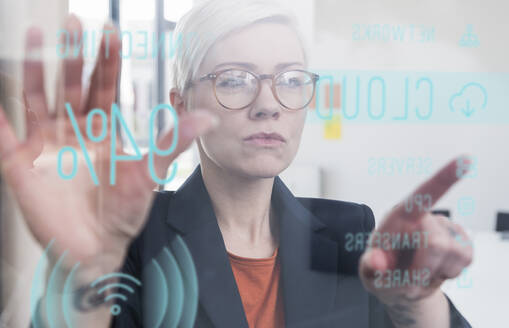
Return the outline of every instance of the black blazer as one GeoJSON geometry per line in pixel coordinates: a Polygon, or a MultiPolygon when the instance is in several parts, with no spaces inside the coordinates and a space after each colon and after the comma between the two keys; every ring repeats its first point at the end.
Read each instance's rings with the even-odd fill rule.
{"type": "MultiPolygon", "coordinates": [[[[345,233],[367,232],[372,230],[375,224],[373,212],[367,205],[325,199],[295,198],[280,178],[275,177],[271,202],[280,220],[279,254],[281,263],[281,283],[284,300],[285,327],[393,327],[381,303],[364,289],[358,276],[358,264],[361,252],[346,252],[345,246],[345,233]]],[[[158,192],[146,225],[139,236],[131,243],[122,271],[143,281],[143,269],[177,234],[182,237],[192,256],[197,273],[199,298],[193,327],[248,328],[241,300],[208,193],[203,182],[199,165],[182,186],[176,192],[158,192]]],[[[127,303],[121,301],[122,313],[113,318],[112,327],[143,327],[143,293],[138,287],[136,292],[129,296],[127,303]]],[[[452,327],[471,327],[468,323],[449,300],[452,327]]],[[[179,323],[179,327],[187,326],[179,323]]]]}

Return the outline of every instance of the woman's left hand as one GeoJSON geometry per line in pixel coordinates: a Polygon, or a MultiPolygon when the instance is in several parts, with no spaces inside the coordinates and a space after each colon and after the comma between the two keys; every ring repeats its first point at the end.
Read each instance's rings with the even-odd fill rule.
{"type": "MultiPolygon", "coordinates": [[[[447,279],[455,278],[471,263],[473,255],[471,241],[461,226],[442,216],[434,215],[429,212],[431,208],[465,172],[464,165],[470,166],[470,159],[461,157],[450,162],[430,179],[423,184],[408,198],[393,208],[382,223],[370,236],[368,248],[361,258],[359,266],[359,274],[366,289],[377,297],[388,309],[394,322],[397,313],[406,308],[410,314],[414,308],[414,313],[433,317],[433,313],[422,314],[423,304],[436,302],[447,305],[440,289],[441,284],[447,279]]],[[[419,321],[407,316],[407,321],[419,321]]],[[[434,308],[427,305],[427,309],[434,308]]]]}

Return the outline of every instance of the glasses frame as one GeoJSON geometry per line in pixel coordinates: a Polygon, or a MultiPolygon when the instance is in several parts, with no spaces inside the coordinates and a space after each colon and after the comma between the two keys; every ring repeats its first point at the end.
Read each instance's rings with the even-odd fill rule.
{"type": "MultiPolygon", "coordinates": [[[[276,74],[257,74],[249,70],[236,68],[230,68],[207,74],[196,80],[200,82],[208,80],[212,81],[212,84],[215,98],[220,105],[226,109],[232,111],[237,111],[242,110],[252,105],[256,101],[260,94],[262,85],[261,86],[262,81],[267,79],[271,80],[271,89],[274,97],[282,107],[289,111],[299,111],[308,106],[312,101],[315,95],[317,82],[320,78],[320,75],[301,69],[290,69],[282,71],[276,74]],[[258,87],[257,93],[251,102],[247,105],[241,108],[232,108],[224,105],[218,98],[216,90],[216,79],[222,74],[229,71],[243,71],[253,75],[257,79],[258,87]],[[296,109],[285,106],[279,98],[276,91],[275,85],[275,81],[282,75],[289,72],[293,72],[295,71],[305,73],[309,75],[313,82],[313,91],[309,101],[303,106],[296,109]]],[[[191,80],[187,86],[191,86],[194,84],[191,80]]]]}

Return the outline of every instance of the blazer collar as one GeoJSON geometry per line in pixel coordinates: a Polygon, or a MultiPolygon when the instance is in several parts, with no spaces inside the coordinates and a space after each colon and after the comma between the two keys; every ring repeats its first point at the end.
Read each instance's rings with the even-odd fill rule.
{"type": "MultiPolygon", "coordinates": [[[[337,285],[337,277],[330,272],[337,272],[338,254],[338,244],[319,233],[327,227],[319,220],[294,197],[279,177],[275,177],[271,203],[280,221],[279,252],[281,267],[281,278],[286,325],[302,323],[331,309],[334,304],[334,297],[337,285]]],[[[216,327],[248,327],[247,321],[221,233],[213,209],[211,200],[204,184],[200,166],[198,166],[187,180],[175,193],[169,207],[167,223],[179,231],[192,254],[198,277],[199,293],[199,301],[216,327]]]]}

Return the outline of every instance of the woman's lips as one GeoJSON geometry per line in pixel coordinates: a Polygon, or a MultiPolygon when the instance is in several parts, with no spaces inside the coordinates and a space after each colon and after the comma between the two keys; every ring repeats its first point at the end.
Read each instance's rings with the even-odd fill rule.
{"type": "Polygon", "coordinates": [[[285,143],[286,141],[280,134],[274,133],[257,133],[244,138],[244,141],[249,144],[251,144],[257,146],[279,146],[285,143]]]}

